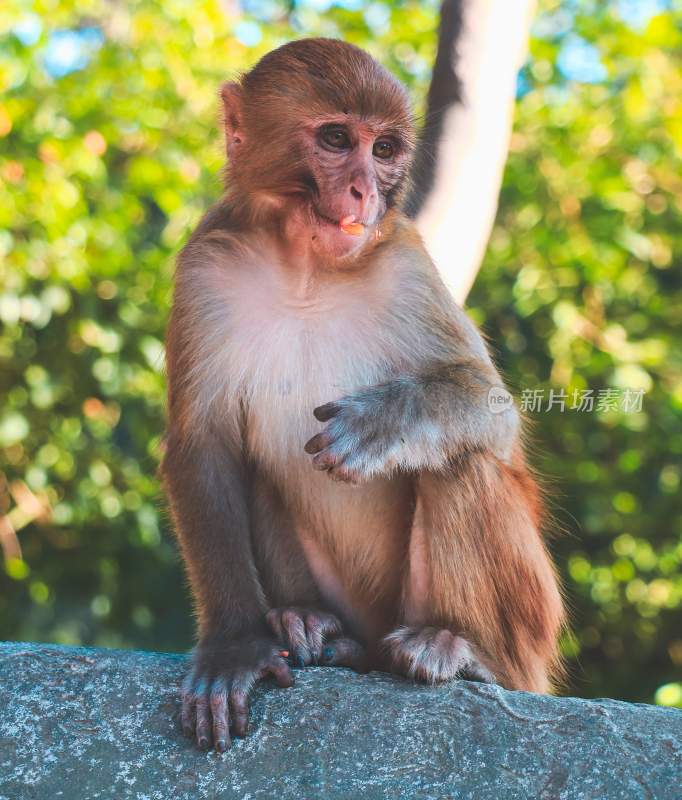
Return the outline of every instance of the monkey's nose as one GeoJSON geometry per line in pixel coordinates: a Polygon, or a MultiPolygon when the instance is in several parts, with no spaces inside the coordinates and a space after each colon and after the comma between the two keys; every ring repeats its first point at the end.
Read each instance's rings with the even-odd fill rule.
{"type": "Polygon", "coordinates": [[[350,184],[350,194],[359,207],[359,212],[358,216],[364,219],[373,211],[377,201],[377,191],[373,188],[365,187],[362,182],[356,181],[350,184]]]}

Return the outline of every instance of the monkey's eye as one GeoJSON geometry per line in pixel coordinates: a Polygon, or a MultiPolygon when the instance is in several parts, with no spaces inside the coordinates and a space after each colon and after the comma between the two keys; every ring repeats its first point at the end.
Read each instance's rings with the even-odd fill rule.
{"type": "Polygon", "coordinates": [[[392,142],[384,139],[375,141],[373,148],[373,155],[380,159],[386,160],[393,157],[395,148],[392,142]]]}
{"type": "Polygon", "coordinates": [[[320,132],[320,138],[323,143],[329,147],[335,149],[348,149],[352,146],[348,135],[345,129],[337,127],[330,127],[328,128],[323,128],[320,132]]]}

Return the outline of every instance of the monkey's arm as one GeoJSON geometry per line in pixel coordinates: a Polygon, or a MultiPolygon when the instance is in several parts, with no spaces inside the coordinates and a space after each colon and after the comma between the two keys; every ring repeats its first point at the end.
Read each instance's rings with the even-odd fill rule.
{"type": "Polygon", "coordinates": [[[230,744],[230,725],[237,735],[244,735],[248,722],[248,694],[252,684],[269,673],[283,686],[290,686],[293,681],[287,662],[278,654],[281,646],[265,625],[265,603],[252,557],[241,467],[230,449],[217,441],[197,443],[181,441],[171,432],[162,469],[177,533],[188,572],[199,620],[199,640],[193,656],[192,668],[183,685],[182,724],[186,735],[195,737],[200,747],[209,747],[212,739],[217,750],[224,750],[230,744]]]}
{"type": "Polygon", "coordinates": [[[183,441],[171,430],[162,469],[178,537],[190,579],[198,616],[200,640],[210,637],[233,638],[256,629],[267,610],[252,557],[244,484],[241,467],[237,459],[214,431],[210,441],[203,437],[197,441],[183,441]]]}
{"type": "Polygon", "coordinates": [[[488,401],[489,389],[503,385],[492,364],[472,359],[432,365],[422,370],[365,389],[315,409],[315,418],[328,424],[324,430],[305,445],[306,452],[313,454],[313,466],[343,480],[367,478],[399,468],[413,470],[442,468],[457,452],[485,450],[508,462],[518,434],[519,420],[513,405],[498,414],[491,410],[488,401]]]}
{"type": "Polygon", "coordinates": [[[253,557],[245,469],[238,412],[211,402],[215,390],[210,378],[217,371],[206,367],[211,352],[206,349],[212,340],[202,322],[210,317],[205,274],[183,255],[179,261],[175,300],[167,337],[169,417],[166,452],[161,469],[192,591],[199,624],[198,638],[189,675],[183,685],[182,722],[186,735],[195,736],[200,747],[209,747],[212,739],[217,750],[223,750],[230,744],[230,725],[235,733],[244,735],[248,721],[248,693],[253,684],[269,673],[284,687],[293,682],[289,666],[279,654],[280,644],[265,624],[266,603],[253,557]]]}

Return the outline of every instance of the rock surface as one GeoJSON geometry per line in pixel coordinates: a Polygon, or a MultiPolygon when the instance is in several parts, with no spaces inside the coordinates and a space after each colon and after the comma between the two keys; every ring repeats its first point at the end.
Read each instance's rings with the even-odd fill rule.
{"type": "Polygon", "coordinates": [[[682,799],[682,711],[620,702],[541,697],[465,682],[441,688],[425,688],[378,673],[361,676],[345,670],[323,668],[298,671],[295,688],[284,690],[264,685],[254,693],[251,734],[222,755],[198,752],[179,732],[177,694],[186,658],[174,655],[9,643],[0,646],[0,799],[105,798],[148,800],[178,798],[238,798],[242,800],[383,799],[566,800],[682,799]]]}

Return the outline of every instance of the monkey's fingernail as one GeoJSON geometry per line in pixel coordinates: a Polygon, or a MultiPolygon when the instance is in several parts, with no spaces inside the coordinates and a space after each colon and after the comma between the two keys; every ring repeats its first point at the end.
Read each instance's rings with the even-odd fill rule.
{"type": "Polygon", "coordinates": [[[329,445],[331,441],[325,434],[318,434],[313,437],[305,444],[304,449],[306,453],[313,454],[318,452],[329,445]]]}
{"type": "Polygon", "coordinates": [[[198,746],[202,749],[207,749],[208,745],[208,738],[201,736],[198,741],[198,746]]]}
{"type": "Polygon", "coordinates": [[[337,414],[340,407],[333,402],[331,402],[318,407],[313,410],[313,414],[319,421],[323,422],[327,421],[337,414]]]}
{"type": "Polygon", "coordinates": [[[333,648],[329,647],[325,647],[322,652],[322,657],[327,661],[331,660],[333,658],[334,652],[333,648]]]}
{"type": "Polygon", "coordinates": [[[224,739],[220,739],[215,743],[215,747],[216,751],[221,752],[225,752],[226,748],[226,743],[224,739]]]}
{"type": "Polygon", "coordinates": [[[305,666],[305,661],[303,657],[299,655],[299,656],[296,657],[296,665],[300,668],[304,668],[305,666]]]}

